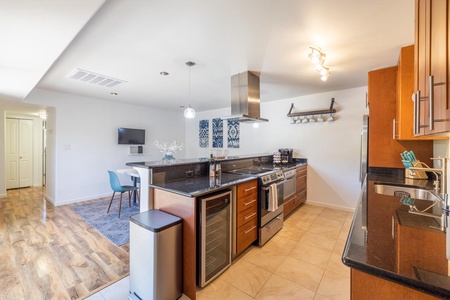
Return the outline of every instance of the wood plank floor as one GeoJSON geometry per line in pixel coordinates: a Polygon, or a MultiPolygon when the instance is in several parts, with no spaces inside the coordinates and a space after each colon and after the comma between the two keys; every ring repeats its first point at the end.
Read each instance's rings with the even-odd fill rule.
{"type": "Polygon", "coordinates": [[[82,299],[128,275],[129,275],[129,244],[117,247],[72,211],[69,205],[55,207],[49,202],[44,199],[44,187],[7,190],[7,198],[0,198],[0,299],[82,299]]]}

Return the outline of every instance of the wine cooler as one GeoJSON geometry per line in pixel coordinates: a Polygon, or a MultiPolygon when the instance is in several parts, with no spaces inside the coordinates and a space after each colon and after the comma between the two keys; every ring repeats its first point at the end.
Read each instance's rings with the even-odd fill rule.
{"type": "Polygon", "coordinates": [[[198,250],[199,255],[198,260],[198,286],[203,287],[213,280],[229,267],[231,263],[231,200],[232,194],[230,190],[228,190],[203,196],[198,198],[199,210],[199,221],[198,250]]]}

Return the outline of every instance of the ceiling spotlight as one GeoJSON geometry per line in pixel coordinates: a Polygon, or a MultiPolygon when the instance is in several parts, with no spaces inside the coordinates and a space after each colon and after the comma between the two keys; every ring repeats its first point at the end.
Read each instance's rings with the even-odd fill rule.
{"type": "Polygon", "coordinates": [[[159,73],[161,74],[159,75],[165,76],[169,75],[169,73],[164,71],[163,71],[159,73]]]}
{"type": "Polygon", "coordinates": [[[326,54],[322,53],[319,49],[314,47],[310,47],[310,53],[308,56],[308,57],[314,65],[322,64],[325,60],[326,56],[326,54]]]}
{"type": "Polygon", "coordinates": [[[324,65],[326,54],[322,52],[322,51],[315,47],[308,47],[310,48],[310,52],[308,56],[310,60],[315,66],[316,71],[320,73],[322,81],[326,81],[329,77],[330,73],[329,67],[325,66],[324,65]]]}
{"type": "Polygon", "coordinates": [[[328,78],[330,74],[330,72],[328,69],[325,74],[320,74],[322,75],[321,78],[322,81],[326,81],[328,78]]]}
{"type": "Polygon", "coordinates": [[[111,92],[111,95],[114,96],[118,96],[118,93],[116,92],[111,92]]]}

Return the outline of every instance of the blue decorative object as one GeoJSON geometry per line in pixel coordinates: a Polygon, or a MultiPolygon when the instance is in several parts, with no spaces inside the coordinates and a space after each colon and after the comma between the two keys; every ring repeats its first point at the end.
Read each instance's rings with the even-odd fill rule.
{"type": "Polygon", "coordinates": [[[200,120],[199,123],[199,145],[201,148],[205,148],[209,147],[209,120],[200,120]]]}
{"type": "Polygon", "coordinates": [[[212,119],[212,143],[213,148],[222,148],[223,146],[223,120],[220,118],[216,118],[212,119]]]}
{"type": "Polygon", "coordinates": [[[240,127],[239,122],[233,121],[228,121],[228,128],[227,126],[228,132],[228,148],[239,148],[239,142],[240,138],[239,137],[239,131],[240,127]]]}
{"type": "Polygon", "coordinates": [[[162,159],[163,162],[168,161],[173,161],[177,159],[171,154],[166,154],[162,159]]]}

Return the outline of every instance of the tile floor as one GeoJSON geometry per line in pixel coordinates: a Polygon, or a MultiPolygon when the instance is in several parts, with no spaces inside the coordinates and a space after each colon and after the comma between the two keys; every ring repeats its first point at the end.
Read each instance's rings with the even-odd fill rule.
{"type": "MultiPolygon", "coordinates": [[[[341,258],[347,235],[350,228],[353,214],[349,212],[305,204],[287,219],[282,230],[265,245],[261,248],[253,246],[236,260],[231,267],[213,282],[203,289],[198,291],[197,298],[201,300],[210,299],[256,300],[271,299],[304,299],[319,300],[350,299],[350,269],[341,263],[341,258]]],[[[128,276],[112,285],[87,298],[89,300],[125,300],[128,296],[128,276]]],[[[182,300],[189,299],[183,295],[182,300]]]]}

